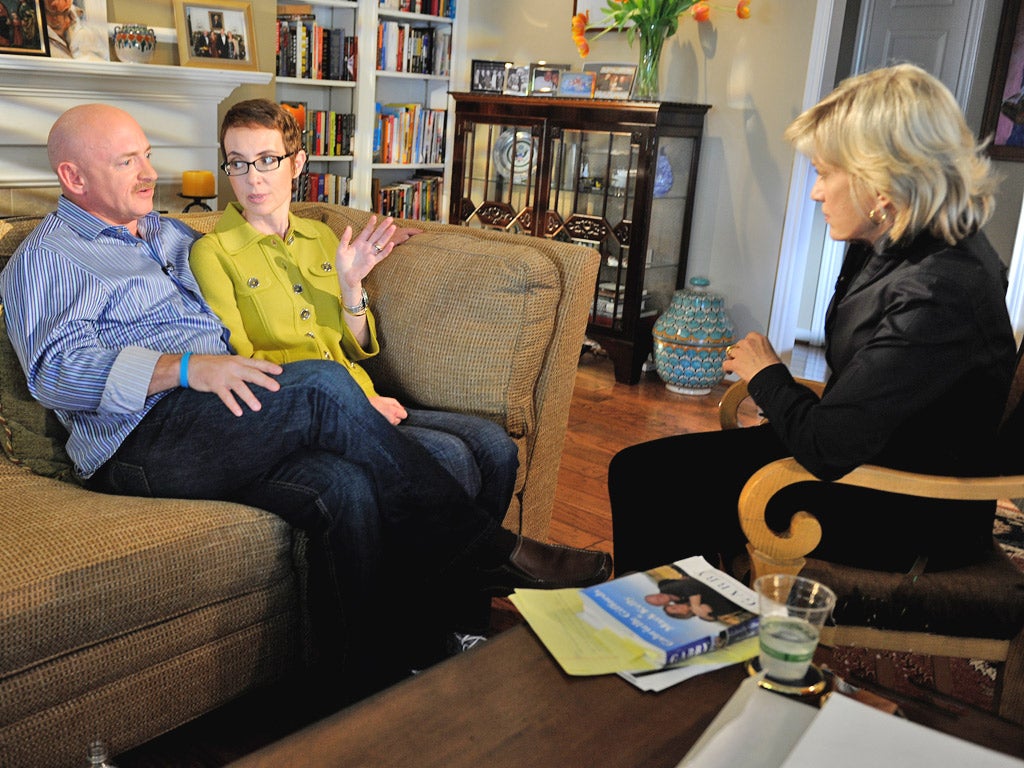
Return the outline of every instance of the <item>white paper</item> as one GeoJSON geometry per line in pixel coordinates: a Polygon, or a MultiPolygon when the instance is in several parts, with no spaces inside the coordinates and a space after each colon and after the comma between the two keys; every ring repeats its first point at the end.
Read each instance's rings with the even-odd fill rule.
{"type": "Polygon", "coordinates": [[[936,768],[940,766],[963,766],[967,768],[1022,768],[1024,761],[1015,758],[884,712],[843,695],[831,695],[783,763],[779,768],[820,768],[826,764],[830,768],[889,768],[936,768]]]}
{"type": "Polygon", "coordinates": [[[755,677],[744,679],[739,687],[677,767],[686,768],[777,768],[817,714],[818,710],[812,706],[760,688],[755,677]]]}

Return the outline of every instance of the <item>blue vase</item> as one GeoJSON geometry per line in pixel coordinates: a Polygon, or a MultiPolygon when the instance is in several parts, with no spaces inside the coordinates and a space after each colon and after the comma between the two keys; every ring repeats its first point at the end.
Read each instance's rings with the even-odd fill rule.
{"type": "Polygon", "coordinates": [[[687,395],[705,395],[724,378],[722,363],[725,357],[725,349],[735,339],[733,326],[724,306],[724,297],[706,291],[710,281],[702,277],[695,277],[690,280],[691,288],[676,291],[667,310],[660,315],[653,327],[653,354],[657,372],[669,391],[687,395]]]}

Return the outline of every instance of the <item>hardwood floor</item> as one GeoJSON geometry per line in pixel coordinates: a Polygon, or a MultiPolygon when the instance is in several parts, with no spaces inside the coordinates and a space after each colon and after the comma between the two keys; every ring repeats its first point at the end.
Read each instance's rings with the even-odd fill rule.
{"type": "MultiPolygon", "coordinates": [[[[670,393],[653,371],[634,386],[615,383],[611,361],[600,351],[585,353],[580,359],[558,480],[550,537],[554,543],[612,551],[611,513],[607,492],[607,467],[613,455],[626,446],[671,434],[718,429],[717,405],[728,384],[724,382],[701,398],[670,393]]],[[[301,691],[280,688],[253,695],[137,749],[118,756],[113,761],[120,768],[216,768],[296,729],[323,713],[303,712],[301,691]]],[[[790,366],[795,375],[821,380],[825,371],[819,350],[798,348],[790,366]]]]}

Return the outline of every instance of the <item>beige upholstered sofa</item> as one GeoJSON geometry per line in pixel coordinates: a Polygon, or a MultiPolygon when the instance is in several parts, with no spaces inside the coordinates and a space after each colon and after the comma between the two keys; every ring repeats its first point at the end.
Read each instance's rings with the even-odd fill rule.
{"type": "MultiPolygon", "coordinates": [[[[0,413],[4,454],[0,467],[0,766],[74,766],[82,764],[89,739],[103,736],[115,753],[131,748],[216,707],[250,689],[283,676],[306,658],[299,586],[302,540],[271,514],[231,503],[117,497],[88,492],[71,479],[59,423],[27,396],[23,375],[4,332],[0,336],[0,413]]],[[[543,540],[547,535],[576,366],[596,278],[598,254],[590,249],[547,240],[436,224],[422,224],[425,233],[397,251],[375,269],[366,285],[379,323],[382,350],[371,371],[380,389],[426,406],[476,413],[503,423],[519,445],[521,464],[516,495],[505,520],[506,527],[543,540]]],[[[358,230],[369,214],[344,207],[311,203],[295,205],[298,213],[323,220],[340,232],[349,222],[358,230]]],[[[39,219],[0,220],[0,267],[39,219]]],[[[210,230],[219,213],[182,215],[197,230],[210,230]]]]}

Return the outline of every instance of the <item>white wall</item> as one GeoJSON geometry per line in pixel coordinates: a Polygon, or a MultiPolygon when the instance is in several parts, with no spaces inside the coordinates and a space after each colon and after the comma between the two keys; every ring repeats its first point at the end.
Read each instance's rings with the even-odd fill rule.
{"type": "MultiPolygon", "coordinates": [[[[708,275],[712,290],[724,295],[738,333],[767,330],[794,150],[781,138],[784,128],[800,112],[816,4],[815,0],[756,0],[750,19],[742,21],[722,8],[714,7],[711,25],[695,23],[687,13],[682,18],[677,35],[666,43],[661,64],[662,99],[710,104],[698,178],[688,276],[708,275]]],[[[524,64],[542,59],[582,67],[569,30],[574,0],[518,0],[514,3],[470,2],[459,6],[467,15],[468,58],[506,60],[524,64]]],[[[591,43],[590,61],[637,62],[638,49],[628,47],[625,34],[612,32],[591,43]]],[[[456,87],[468,88],[468,73],[464,73],[456,87]]]]}

